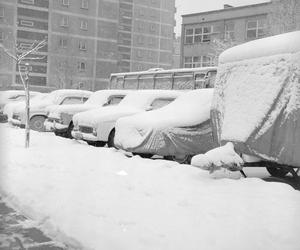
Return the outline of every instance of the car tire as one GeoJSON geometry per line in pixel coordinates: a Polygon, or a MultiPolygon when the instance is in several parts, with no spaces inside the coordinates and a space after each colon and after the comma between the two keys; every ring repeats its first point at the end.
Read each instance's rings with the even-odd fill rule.
{"type": "Polygon", "coordinates": [[[108,147],[112,147],[116,148],[114,143],[115,133],[115,129],[113,129],[110,133],[108,139],[107,145],[108,147]]]}
{"type": "Polygon", "coordinates": [[[286,176],[289,172],[288,170],[278,167],[266,167],[267,171],[269,172],[271,176],[276,177],[282,178],[286,176]]]}
{"type": "Polygon", "coordinates": [[[41,132],[44,132],[45,130],[44,121],[45,123],[46,118],[43,116],[35,116],[31,118],[29,123],[30,127],[30,129],[41,132]]]}
{"type": "Polygon", "coordinates": [[[64,132],[53,131],[55,132],[53,133],[57,136],[64,137],[66,137],[66,133],[64,132]]]}

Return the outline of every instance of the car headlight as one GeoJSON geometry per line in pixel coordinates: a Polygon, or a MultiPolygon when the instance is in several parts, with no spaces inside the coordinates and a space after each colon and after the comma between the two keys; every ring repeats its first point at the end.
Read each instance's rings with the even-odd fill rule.
{"type": "Polygon", "coordinates": [[[95,128],[93,128],[93,130],[92,134],[95,136],[97,136],[97,129],[95,128]]]}

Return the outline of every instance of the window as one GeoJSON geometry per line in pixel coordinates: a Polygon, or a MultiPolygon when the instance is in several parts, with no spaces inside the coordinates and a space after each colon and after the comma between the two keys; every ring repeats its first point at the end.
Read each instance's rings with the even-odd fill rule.
{"type": "Polygon", "coordinates": [[[196,56],[192,57],[185,57],[184,60],[184,68],[188,68],[203,67],[213,66],[214,64],[212,57],[208,56],[196,56]]]}
{"type": "Polygon", "coordinates": [[[32,43],[28,43],[22,42],[19,44],[19,48],[22,50],[28,50],[32,49],[33,44],[32,43]]]}
{"type": "Polygon", "coordinates": [[[4,32],[2,31],[0,31],[0,43],[3,43],[4,39],[4,32]]]}
{"type": "Polygon", "coordinates": [[[4,18],[4,7],[0,7],[0,18],[4,18]]]}
{"type": "Polygon", "coordinates": [[[68,27],[69,25],[69,17],[67,16],[63,16],[61,20],[60,26],[63,27],[68,27]]]}
{"type": "Polygon", "coordinates": [[[86,63],[84,62],[79,62],[78,64],[78,68],[80,72],[85,72],[86,68],[86,63]]]}
{"type": "Polygon", "coordinates": [[[69,0],[61,0],[62,2],[62,6],[69,6],[70,2],[69,4],[69,0]]]}
{"type": "Polygon", "coordinates": [[[192,44],[193,42],[193,35],[194,29],[186,29],[185,32],[185,43],[188,44],[192,44]]]}
{"type": "Polygon", "coordinates": [[[67,97],[60,103],[65,105],[68,104],[79,104],[84,103],[84,98],[82,97],[67,97]]]}
{"type": "Polygon", "coordinates": [[[143,56],[143,54],[141,50],[138,50],[137,52],[137,56],[138,58],[142,58],[143,56]]]}
{"type": "Polygon", "coordinates": [[[120,103],[120,101],[125,97],[123,96],[110,96],[108,101],[107,104],[108,105],[115,105],[120,103]]]}
{"type": "Polygon", "coordinates": [[[88,28],[88,21],[86,20],[81,20],[80,23],[80,29],[85,30],[89,29],[88,28]]]}
{"type": "Polygon", "coordinates": [[[167,105],[173,101],[174,101],[174,98],[166,98],[162,99],[156,99],[152,102],[151,106],[151,109],[149,110],[153,110],[163,107],[167,105]]]}
{"type": "Polygon", "coordinates": [[[142,45],[144,42],[144,38],[142,36],[138,36],[137,41],[138,44],[142,45]]]}
{"type": "Polygon", "coordinates": [[[87,49],[86,42],[82,41],[79,41],[79,49],[83,51],[86,51],[87,49]]]}
{"type": "Polygon", "coordinates": [[[21,3],[30,4],[34,4],[34,0],[21,0],[21,3]]]}
{"type": "Polygon", "coordinates": [[[81,0],[81,8],[84,9],[88,9],[88,0],[81,0]]]}
{"type": "Polygon", "coordinates": [[[190,28],[185,30],[185,44],[199,43],[210,42],[211,38],[212,30],[212,26],[207,26],[209,27],[204,27],[190,28]]]}
{"type": "Polygon", "coordinates": [[[60,48],[67,48],[67,39],[62,39],[62,37],[59,41],[59,44],[60,48]]]}
{"type": "Polygon", "coordinates": [[[226,40],[234,40],[235,36],[234,35],[234,23],[232,22],[228,22],[230,23],[225,23],[225,27],[224,38],[226,40]]]}
{"type": "Polygon", "coordinates": [[[22,26],[33,27],[34,26],[34,22],[29,20],[21,20],[20,23],[22,26]]]}
{"type": "Polygon", "coordinates": [[[155,76],[155,89],[172,89],[172,73],[160,73],[155,76]]]}
{"type": "Polygon", "coordinates": [[[251,20],[247,22],[247,39],[253,39],[260,38],[265,36],[265,32],[266,20],[262,19],[258,19],[260,20],[251,20]]]}
{"type": "Polygon", "coordinates": [[[155,30],[155,25],[154,24],[150,24],[150,32],[155,32],[156,28],[155,30]]]}

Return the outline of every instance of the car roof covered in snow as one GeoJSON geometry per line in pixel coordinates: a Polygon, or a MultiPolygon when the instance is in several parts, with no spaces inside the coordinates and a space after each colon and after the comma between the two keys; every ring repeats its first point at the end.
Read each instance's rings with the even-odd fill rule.
{"type": "Polygon", "coordinates": [[[227,63],[255,58],[275,55],[279,54],[294,53],[300,51],[300,31],[294,31],[296,32],[291,32],[269,37],[264,38],[248,42],[228,49],[222,53],[219,57],[219,64],[227,63]]]}
{"type": "Polygon", "coordinates": [[[132,92],[132,90],[114,89],[107,89],[105,90],[99,90],[93,93],[92,94],[90,97],[86,102],[86,104],[90,104],[94,103],[97,104],[101,104],[106,102],[108,97],[114,95],[126,95],[131,92],[132,92]]]}

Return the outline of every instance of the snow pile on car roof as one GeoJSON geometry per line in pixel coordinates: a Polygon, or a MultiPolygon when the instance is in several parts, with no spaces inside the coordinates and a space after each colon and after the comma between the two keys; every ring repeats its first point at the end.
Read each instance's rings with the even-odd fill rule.
{"type": "MultiPolygon", "coordinates": [[[[188,127],[199,125],[209,120],[210,116],[210,110],[213,93],[213,89],[200,89],[187,92],[179,97],[174,101],[166,106],[156,110],[143,113],[128,117],[125,117],[118,120],[116,125],[115,144],[124,149],[134,152],[149,151],[165,155],[169,155],[175,146],[178,150],[184,146],[183,145],[179,147],[179,144],[184,144],[182,141],[176,141],[184,131],[180,131],[176,136],[174,129],[179,128],[188,127]],[[177,137],[176,139],[170,137],[177,137]]],[[[185,133],[184,136],[187,141],[191,141],[193,140],[186,139],[192,136],[196,137],[198,133],[191,128],[189,128],[190,133],[185,133]]],[[[188,147],[193,153],[197,146],[193,144],[189,147],[189,142],[185,142],[185,152],[188,147]]]]}
{"type": "Polygon", "coordinates": [[[225,143],[229,141],[234,142],[237,149],[245,153],[267,159],[293,165],[300,164],[300,155],[295,152],[300,151],[300,127],[294,122],[300,118],[300,87],[299,83],[300,71],[300,32],[293,32],[255,41],[235,47],[226,51],[221,55],[212,107],[212,119],[219,142],[225,143]]]}

